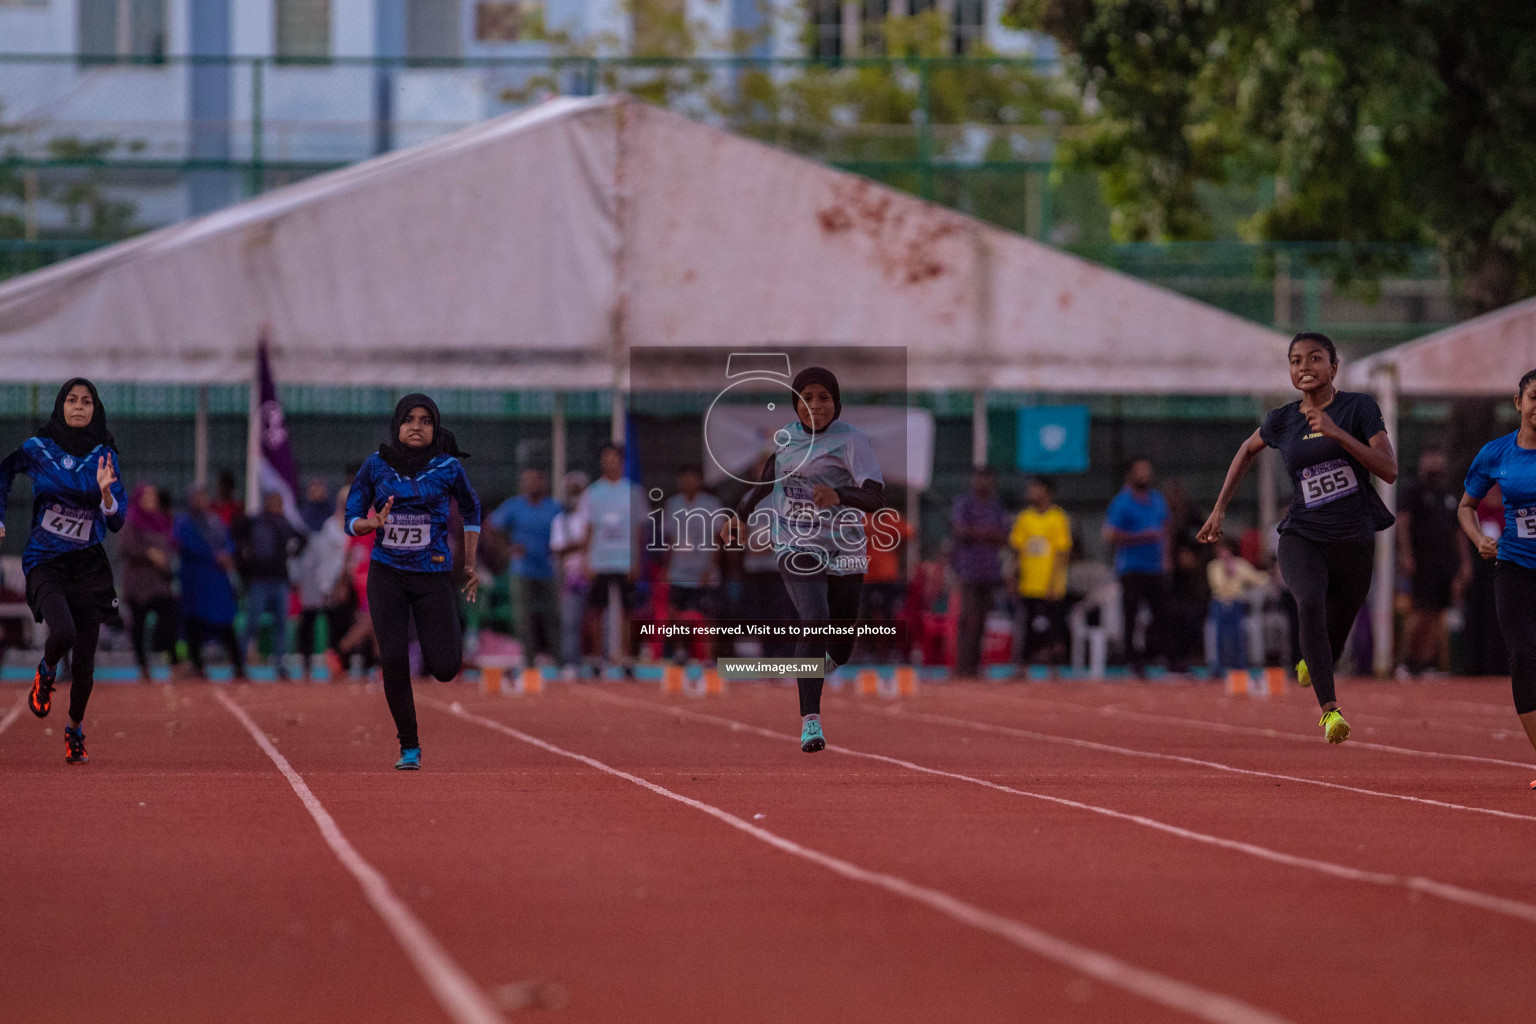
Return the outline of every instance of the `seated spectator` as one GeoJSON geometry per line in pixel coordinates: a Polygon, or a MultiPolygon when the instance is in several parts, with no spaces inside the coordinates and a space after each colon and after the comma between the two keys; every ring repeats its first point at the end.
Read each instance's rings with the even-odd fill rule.
{"type": "Polygon", "coordinates": [[[1229,670],[1249,667],[1244,627],[1249,609],[1248,599],[1253,591],[1268,584],[1269,576],[1238,556],[1235,545],[1229,538],[1218,545],[1216,556],[1207,567],[1207,576],[1211,595],[1209,615],[1215,627],[1216,638],[1211,667],[1213,678],[1222,678],[1229,670]]]}

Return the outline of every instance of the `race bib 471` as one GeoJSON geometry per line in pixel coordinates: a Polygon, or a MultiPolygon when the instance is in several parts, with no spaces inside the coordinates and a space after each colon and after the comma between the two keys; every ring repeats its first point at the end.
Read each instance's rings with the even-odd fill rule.
{"type": "Polygon", "coordinates": [[[1346,460],[1337,459],[1315,465],[1302,470],[1300,479],[1305,507],[1310,509],[1330,503],[1359,490],[1359,483],[1352,467],[1346,460]]]}
{"type": "Polygon", "coordinates": [[[44,531],[60,538],[78,543],[87,543],[91,537],[95,513],[58,504],[50,504],[43,512],[40,525],[44,531]]]}

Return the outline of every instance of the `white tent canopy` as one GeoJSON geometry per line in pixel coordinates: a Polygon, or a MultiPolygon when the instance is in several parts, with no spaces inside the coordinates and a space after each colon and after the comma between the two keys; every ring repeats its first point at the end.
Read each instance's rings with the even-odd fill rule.
{"type": "Polygon", "coordinates": [[[1536,366],[1536,299],[1526,299],[1413,341],[1390,348],[1358,362],[1350,370],[1351,385],[1361,388],[1378,387],[1383,374],[1390,377],[1398,394],[1409,396],[1501,396],[1514,393],[1521,375],[1536,366]]]}
{"type": "Polygon", "coordinates": [[[871,182],[623,97],[558,100],[277,191],[211,215],[149,234],[0,285],[1,380],[52,380],[79,374],[104,380],[201,384],[250,380],[257,338],[268,333],[278,380],[341,385],[585,389],[624,386],[626,357],[642,346],[749,347],[811,345],[906,347],[911,386],[922,389],[1251,393],[1283,366],[1284,338],[1249,321],[871,182]]]}

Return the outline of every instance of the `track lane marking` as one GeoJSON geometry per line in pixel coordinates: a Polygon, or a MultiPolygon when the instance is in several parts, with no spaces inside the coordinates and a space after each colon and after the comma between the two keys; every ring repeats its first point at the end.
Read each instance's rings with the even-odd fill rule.
{"type": "Polygon", "coordinates": [[[1460,804],[1404,794],[1373,790],[1315,779],[1240,767],[1186,756],[1122,747],[1110,744],[930,713],[894,708],[877,709],[865,707],[853,702],[840,702],[840,705],[874,715],[887,715],[975,731],[1070,746],[1133,757],[1182,763],[1229,773],[1286,781],[1371,796],[1520,821],[1536,822],[1536,816],[1460,804]]]}
{"type": "MultiPolygon", "coordinates": [[[[1140,825],[1167,834],[1245,854],[1274,863],[1312,871],[1346,880],[1425,893],[1456,903],[1498,913],[1536,924],[1536,905],[1418,876],[1406,876],[1351,867],[1315,858],[1294,855],[1255,844],[1207,834],[1141,815],[1062,797],[1025,790],[982,778],[919,764],[901,758],[854,749],[838,744],[828,744],[827,750],[849,756],[891,764],[920,773],[956,780],[1013,795],[1038,800],[1140,825]]],[[[775,740],[798,742],[795,736],[734,719],[598,692],[580,691],[589,699],[598,699],[619,706],[643,708],[657,713],[714,725],[775,740]]]]}
{"type": "Polygon", "coordinates": [[[213,689],[214,696],[235,717],[283,775],[312,818],[328,847],[361,887],[365,897],[416,968],[443,1010],[457,1024],[506,1024],[505,1018],[414,913],[396,896],[384,876],[359,854],[298,772],[276,748],[246,711],[221,689],[213,689]]]}
{"type": "Polygon", "coordinates": [[[17,701],[0,721],[0,733],[2,733],[18,719],[26,707],[29,691],[22,693],[17,701]]]}
{"type": "Polygon", "coordinates": [[[705,814],[776,849],[822,867],[838,875],[906,898],[980,931],[987,932],[1050,961],[1153,1002],[1217,1024],[1282,1024],[1286,1019],[1236,999],[1134,965],[1042,931],[1024,923],[985,910],[942,891],[923,886],[894,875],[871,870],[795,842],[712,805],[699,801],[583,754],[566,749],[495,720],[466,711],[460,704],[448,704],[434,698],[418,698],[418,701],[550,753],[570,759],[705,814]]]}
{"type": "MultiPolygon", "coordinates": [[[[1062,708],[1107,717],[1118,717],[1230,734],[1259,736],[1267,738],[1316,743],[1316,735],[1291,733],[1262,727],[1236,725],[1134,711],[1108,706],[1088,706],[1069,701],[1060,701],[1007,694],[989,694],[982,692],[982,696],[1010,704],[1031,704],[1062,708]]],[[[1370,741],[1352,739],[1342,746],[1434,759],[1465,761],[1536,770],[1536,764],[1481,756],[1394,746],[1370,741]]]]}

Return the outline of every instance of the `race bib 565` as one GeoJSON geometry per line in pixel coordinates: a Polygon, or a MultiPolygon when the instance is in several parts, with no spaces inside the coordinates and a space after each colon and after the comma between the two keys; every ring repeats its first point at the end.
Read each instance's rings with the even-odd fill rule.
{"type": "Polygon", "coordinates": [[[1350,494],[1358,492],[1359,484],[1352,467],[1346,460],[1337,459],[1315,465],[1302,470],[1300,477],[1305,507],[1310,509],[1324,505],[1350,494]]]}

